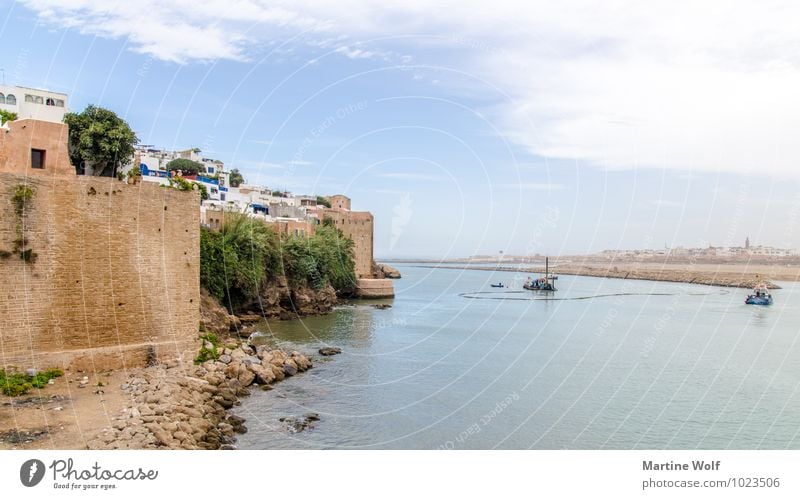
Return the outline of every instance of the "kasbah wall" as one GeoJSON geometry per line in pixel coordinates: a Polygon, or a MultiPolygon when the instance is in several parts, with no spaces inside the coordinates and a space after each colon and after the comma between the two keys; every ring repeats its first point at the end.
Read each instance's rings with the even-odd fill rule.
{"type": "Polygon", "coordinates": [[[0,368],[33,368],[66,367],[91,371],[143,366],[149,363],[182,357],[186,361],[196,347],[199,317],[199,193],[160,188],[155,184],[128,185],[115,179],[80,176],[50,159],[58,155],[58,146],[48,153],[47,169],[37,172],[17,165],[16,173],[0,154],[0,368]],[[35,191],[21,218],[16,214],[13,193],[18,185],[27,185],[35,191]],[[25,247],[37,255],[34,262],[25,262],[15,250],[20,228],[26,240],[25,247]]]}
{"type": "Polygon", "coordinates": [[[351,206],[350,199],[342,195],[336,195],[329,198],[332,208],[324,210],[324,217],[333,220],[335,226],[354,242],[354,253],[356,281],[356,295],[362,298],[386,298],[394,296],[393,281],[386,279],[373,279],[374,228],[374,216],[369,212],[360,212],[350,211],[351,206]]]}

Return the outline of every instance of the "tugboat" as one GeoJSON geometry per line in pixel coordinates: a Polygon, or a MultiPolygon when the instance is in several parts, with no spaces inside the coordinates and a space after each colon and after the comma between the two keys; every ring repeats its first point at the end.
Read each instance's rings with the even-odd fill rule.
{"type": "Polygon", "coordinates": [[[526,282],[522,285],[524,289],[534,291],[545,291],[552,292],[556,291],[553,282],[559,278],[556,276],[550,275],[549,270],[549,258],[546,257],[546,263],[544,276],[534,279],[528,278],[526,282]]]}
{"type": "Polygon", "coordinates": [[[748,295],[745,301],[745,304],[756,305],[773,305],[773,300],[772,296],[767,287],[766,283],[761,282],[754,289],[752,294],[748,295]]]}

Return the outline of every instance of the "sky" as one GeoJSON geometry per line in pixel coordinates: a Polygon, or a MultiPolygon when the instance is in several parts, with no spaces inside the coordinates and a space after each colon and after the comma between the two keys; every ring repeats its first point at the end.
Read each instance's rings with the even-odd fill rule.
{"type": "Polygon", "coordinates": [[[354,208],[375,214],[375,257],[458,257],[479,254],[577,254],[612,249],[743,245],[746,236],[755,244],[800,248],[798,169],[800,120],[800,5],[790,2],[542,2],[386,1],[178,0],[23,0],[0,2],[0,67],[5,82],[66,92],[73,112],[93,103],[113,110],[131,124],[142,144],[179,149],[193,147],[240,170],[248,182],[304,194],[347,194],[354,208]]]}

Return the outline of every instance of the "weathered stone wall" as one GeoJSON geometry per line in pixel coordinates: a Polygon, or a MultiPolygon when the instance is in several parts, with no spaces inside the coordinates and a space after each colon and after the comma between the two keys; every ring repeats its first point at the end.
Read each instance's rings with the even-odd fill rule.
{"type": "Polygon", "coordinates": [[[114,179],[77,176],[57,178],[0,173],[0,365],[45,368],[55,365],[94,370],[143,365],[158,359],[173,358],[190,350],[197,337],[199,314],[199,193],[163,189],[154,184],[126,185],[114,179]],[[34,188],[34,194],[22,218],[16,214],[11,192],[21,183],[34,188]],[[15,250],[22,230],[26,247],[36,255],[35,261],[25,262],[15,250]]]}
{"type": "Polygon", "coordinates": [[[372,277],[373,254],[373,230],[374,222],[373,215],[369,212],[363,212],[343,211],[335,209],[324,209],[324,218],[328,218],[333,220],[335,227],[339,228],[342,232],[354,242],[355,272],[357,278],[368,278],[372,277]]]}
{"type": "Polygon", "coordinates": [[[364,279],[358,278],[356,284],[356,296],[363,298],[390,298],[394,297],[393,281],[389,279],[364,279]]]}

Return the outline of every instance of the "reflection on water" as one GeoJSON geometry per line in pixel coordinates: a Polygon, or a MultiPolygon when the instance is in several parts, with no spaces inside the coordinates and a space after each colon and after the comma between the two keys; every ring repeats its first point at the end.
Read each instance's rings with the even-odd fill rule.
{"type": "Polygon", "coordinates": [[[672,283],[660,283],[563,276],[559,282],[558,301],[467,300],[462,293],[491,292],[490,282],[522,280],[525,275],[449,269],[406,268],[396,285],[397,296],[388,310],[375,309],[370,302],[355,301],[326,316],[293,321],[263,323],[260,327],[274,344],[313,354],[322,346],[340,346],[344,353],[327,359],[316,355],[314,369],[276,385],[270,393],[255,392],[236,410],[247,419],[250,431],[239,439],[241,448],[695,448],[800,448],[800,347],[796,340],[800,322],[798,287],[790,283],[776,293],[774,307],[744,306],[745,291],[672,283]],[[294,434],[277,422],[283,416],[300,416],[309,411],[322,415],[315,428],[294,434]]]}

